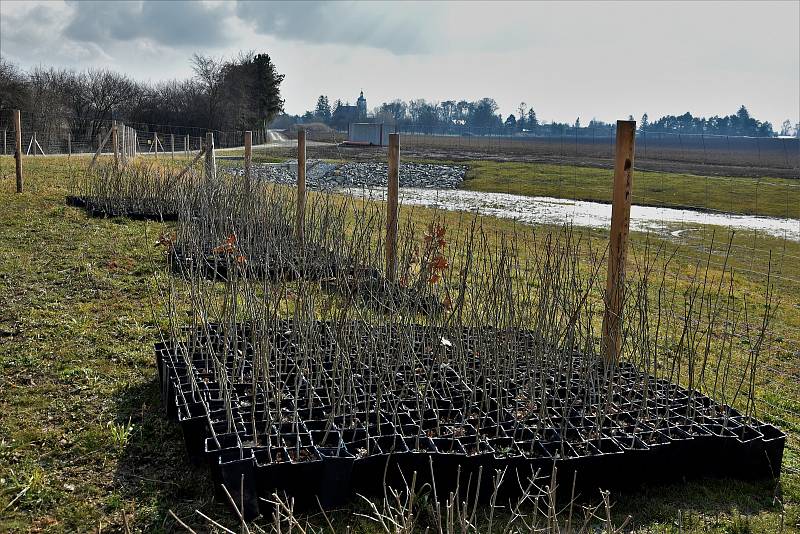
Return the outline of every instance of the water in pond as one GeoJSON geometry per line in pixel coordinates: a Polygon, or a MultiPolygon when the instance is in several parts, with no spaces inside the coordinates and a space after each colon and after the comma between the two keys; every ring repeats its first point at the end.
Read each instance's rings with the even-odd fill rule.
{"type": "MultiPolygon", "coordinates": [[[[577,226],[596,228],[610,228],[611,204],[546,197],[533,197],[502,193],[478,192],[463,190],[442,190],[418,188],[400,188],[400,204],[417,205],[455,211],[477,211],[483,215],[512,219],[529,224],[550,224],[559,225],[567,223],[577,226]]],[[[697,229],[702,225],[712,225],[739,232],[753,230],[776,237],[800,242],[800,219],[764,217],[634,205],[631,210],[631,231],[650,231],[658,234],[678,236],[697,229]]],[[[367,196],[374,199],[385,199],[386,192],[385,188],[343,188],[339,191],[356,196],[367,196]]]]}

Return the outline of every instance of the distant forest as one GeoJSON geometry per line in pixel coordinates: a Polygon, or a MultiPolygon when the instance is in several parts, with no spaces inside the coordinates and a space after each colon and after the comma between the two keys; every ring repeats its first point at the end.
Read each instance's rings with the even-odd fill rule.
{"type": "MultiPolygon", "coordinates": [[[[591,130],[611,130],[615,125],[594,119],[583,123],[579,117],[573,123],[548,122],[540,121],[535,110],[524,102],[519,104],[517,112],[504,117],[498,113],[499,106],[493,98],[484,98],[477,101],[453,100],[434,102],[418,99],[407,102],[400,100],[384,103],[374,109],[367,121],[375,121],[398,126],[401,131],[413,130],[422,133],[464,133],[502,135],[526,134],[531,135],[546,135],[559,134],[568,129],[574,132],[576,127],[586,135],[591,135],[591,130]]],[[[779,131],[775,131],[771,123],[752,118],[743,104],[736,113],[728,116],[696,117],[688,112],[678,116],[668,115],[652,121],[645,112],[638,124],[640,131],[749,136],[799,135],[800,123],[794,125],[788,120],[784,121],[779,131]]],[[[337,119],[336,109],[343,103],[337,100],[332,106],[327,96],[321,94],[314,109],[301,116],[283,116],[281,120],[288,123],[299,122],[321,122],[340,130],[347,128],[347,124],[337,119]]]]}
{"type": "MultiPolygon", "coordinates": [[[[53,123],[54,118],[68,118],[73,127],[93,137],[104,122],[114,119],[153,126],[168,125],[217,130],[239,130],[289,126],[296,123],[323,123],[339,130],[346,130],[353,115],[336,112],[342,101],[330,102],[327,96],[321,95],[313,109],[300,116],[284,114],[280,87],[285,75],[278,73],[268,54],[247,52],[230,59],[217,58],[195,54],[191,59],[194,75],[188,79],[148,83],[134,80],[124,74],[105,69],[73,70],[39,66],[26,71],[0,57],[0,122],[8,122],[8,110],[19,109],[26,111],[27,127],[44,131],[53,123]]],[[[398,130],[426,133],[489,135],[560,135],[569,129],[573,135],[590,135],[594,132],[611,129],[614,125],[594,119],[567,123],[540,121],[533,106],[521,102],[515,112],[503,117],[495,100],[490,97],[475,101],[457,100],[430,102],[423,99],[386,102],[373,109],[369,116],[358,120],[378,121],[397,126],[398,130]]],[[[800,135],[800,124],[786,120],[777,131],[770,122],[756,120],[743,104],[736,113],[727,116],[697,117],[687,112],[678,116],[668,115],[652,121],[645,113],[639,121],[640,131],[751,136],[800,135]]]]}
{"type": "Polygon", "coordinates": [[[269,55],[249,52],[229,60],[195,54],[191,60],[194,76],[188,79],[149,83],[133,80],[124,74],[105,69],[76,70],[39,67],[24,71],[14,64],[0,58],[0,119],[7,121],[8,110],[19,109],[25,112],[26,128],[43,131],[58,121],[68,120],[73,128],[80,129],[93,138],[103,123],[112,119],[148,125],[175,125],[215,130],[240,130],[265,128],[284,109],[279,87],[285,76],[278,73],[269,55]]]}

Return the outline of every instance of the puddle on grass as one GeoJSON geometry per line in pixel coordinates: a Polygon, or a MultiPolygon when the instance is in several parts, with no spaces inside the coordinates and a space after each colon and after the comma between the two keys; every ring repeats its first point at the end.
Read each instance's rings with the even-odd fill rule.
{"type": "MultiPolygon", "coordinates": [[[[477,211],[482,215],[513,219],[530,225],[541,224],[560,225],[570,223],[574,226],[597,228],[609,228],[611,217],[611,204],[546,197],[533,197],[502,193],[478,192],[463,190],[442,190],[415,188],[400,188],[400,202],[405,205],[416,205],[454,211],[477,211]]],[[[691,227],[695,225],[711,225],[737,231],[757,231],[775,237],[800,242],[800,219],[762,217],[659,207],[640,206],[634,205],[631,210],[631,231],[646,231],[665,236],[680,237],[687,232],[701,229],[691,227]]],[[[337,190],[354,196],[385,200],[386,192],[384,188],[342,188],[337,190]]]]}

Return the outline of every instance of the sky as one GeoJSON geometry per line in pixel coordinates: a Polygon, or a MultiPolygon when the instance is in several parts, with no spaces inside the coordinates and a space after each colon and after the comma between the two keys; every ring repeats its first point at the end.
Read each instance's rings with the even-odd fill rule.
{"type": "Polygon", "coordinates": [[[300,114],[314,107],[319,94],[353,103],[362,89],[370,109],[396,98],[434,100],[496,98],[503,116],[517,111],[520,101],[535,109],[540,120],[587,123],[592,117],[606,122],[647,113],[651,120],[664,114],[727,115],[746,105],[754,117],[772,122],[776,130],[787,117],[794,123],[800,121],[800,1],[760,2],[449,2],[435,3],[335,2],[159,1],[0,1],[0,56],[27,68],[38,65],[78,68],[106,67],[138,79],[154,81],[192,76],[189,60],[194,52],[230,57],[245,49],[268,53],[285,79],[281,89],[287,113],[300,114]]]}

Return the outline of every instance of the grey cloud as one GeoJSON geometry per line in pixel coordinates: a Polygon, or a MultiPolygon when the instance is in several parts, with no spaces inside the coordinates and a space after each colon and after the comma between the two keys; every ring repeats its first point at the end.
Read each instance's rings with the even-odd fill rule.
{"type": "Polygon", "coordinates": [[[63,30],[70,15],[70,10],[43,4],[33,5],[26,11],[19,10],[17,4],[0,3],[0,52],[5,57],[24,64],[74,64],[81,61],[102,56],[104,52],[92,43],[78,43],[62,37],[63,30]]]}
{"type": "Polygon", "coordinates": [[[385,50],[395,54],[427,53],[436,49],[438,39],[435,24],[442,7],[429,4],[422,9],[412,4],[393,4],[377,2],[274,2],[238,1],[236,11],[239,18],[254,25],[256,32],[287,40],[293,40],[316,44],[333,44],[363,46],[385,50]]]}
{"type": "Polygon", "coordinates": [[[95,2],[82,1],[69,3],[75,10],[74,16],[65,29],[65,35],[76,41],[101,44],[116,41],[125,41],[145,38],[165,46],[194,46],[213,47],[227,44],[229,40],[222,22],[232,11],[229,4],[211,5],[185,1],[143,2],[95,2]]]}

